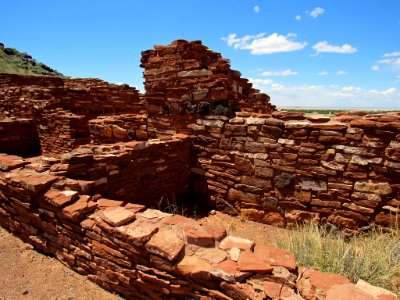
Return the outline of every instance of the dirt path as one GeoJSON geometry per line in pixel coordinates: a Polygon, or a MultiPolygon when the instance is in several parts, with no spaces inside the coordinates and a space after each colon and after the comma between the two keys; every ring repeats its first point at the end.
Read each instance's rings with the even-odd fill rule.
{"type": "Polygon", "coordinates": [[[23,242],[19,239],[0,227],[0,300],[19,300],[23,299],[36,300],[95,300],[121,300],[122,298],[109,293],[88,280],[85,276],[81,276],[63,265],[55,259],[41,254],[33,250],[31,246],[23,242]]]}

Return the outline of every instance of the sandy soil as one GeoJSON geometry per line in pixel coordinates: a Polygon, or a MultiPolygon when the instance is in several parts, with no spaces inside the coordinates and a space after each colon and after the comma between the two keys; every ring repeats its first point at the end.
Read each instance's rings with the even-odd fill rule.
{"type": "Polygon", "coordinates": [[[85,276],[81,276],[60,263],[55,259],[41,254],[33,250],[31,246],[23,242],[19,239],[0,227],[0,300],[19,300],[23,299],[36,300],[93,300],[112,300],[123,299],[115,295],[109,293],[88,280],[85,276]]]}

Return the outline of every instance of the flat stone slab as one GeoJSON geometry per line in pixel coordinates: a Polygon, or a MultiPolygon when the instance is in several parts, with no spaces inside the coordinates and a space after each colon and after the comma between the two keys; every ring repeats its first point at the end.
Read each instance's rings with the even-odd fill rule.
{"type": "Polygon", "coordinates": [[[62,211],[63,215],[67,217],[73,219],[79,219],[89,212],[94,211],[97,207],[97,203],[93,201],[91,197],[86,195],[81,195],[77,201],[73,204],[65,207],[62,211]]]}
{"type": "Polygon", "coordinates": [[[162,212],[158,210],[152,209],[146,209],[145,211],[137,214],[137,216],[142,217],[148,219],[161,219],[172,216],[172,214],[162,212]]]}
{"type": "Polygon", "coordinates": [[[9,155],[1,153],[0,154],[0,170],[3,171],[7,171],[21,167],[22,167],[29,164],[30,163],[26,161],[21,157],[13,155],[9,155]]]}
{"type": "Polygon", "coordinates": [[[210,280],[211,276],[211,265],[206,261],[198,257],[194,256],[189,256],[187,255],[178,263],[176,267],[177,269],[183,276],[192,278],[196,280],[204,280],[202,281],[210,280]]]}
{"type": "Polygon", "coordinates": [[[123,207],[118,206],[116,207],[110,207],[106,209],[102,212],[102,216],[101,216],[104,221],[115,227],[120,226],[129,222],[135,219],[135,213],[123,207]]]}
{"type": "Polygon", "coordinates": [[[114,200],[103,198],[101,198],[97,200],[97,201],[99,208],[103,208],[114,207],[121,206],[123,205],[123,201],[118,200],[114,200]]]}
{"type": "Polygon", "coordinates": [[[282,266],[286,268],[291,271],[295,270],[296,264],[295,255],[289,251],[284,250],[273,246],[269,244],[257,244],[254,249],[254,252],[257,257],[272,266],[282,266]]]}
{"type": "Polygon", "coordinates": [[[212,266],[211,274],[215,277],[216,277],[228,282],[235,282],[235,274],[236,274],[238,270],[238,266],[236,262],[228,259],[212,266]]]}
{"type": "Polygon", "coordinates": [[[127,235],[128,235],[129,242],[130,242],[137,246],[142,246],[149,241],[152,236],[159,230],[159,227],[152,224],[145,223],[143,222],[135,221],[135,222],[122,226],[118,227],[117,229],[121,232],[127,235]]]}
{"type": "Polygon", "coordinates": [[[200,247],[195,253],[195,255],[207,261],[211,264],[215,264],[219,263],[223,261],[227,258],[227,253],[221,249],[212,247],[213,248],[206,248],[200,247]]]}
{"type": "Polygon", "coordinates": [[[184,229],[184,233],[186,237],[188,244],[191,244],[203,247],[210,247],[214,246],[214,238],[212,234],[206,231],[201,228],[197,228],[185,227],[184,229]]]}
{"type": "Polygon", "coordinates": [[[173,230],[165,228],[161,228],[150,240],[145,246],[146,250],[152,253],[160,256],[165,258],[170,261],[176,260],[184,249],[185,245],[184,241],[179,237],[179,233],[173,230]]]}
{"type": "Polygon", "coordinates": [[[242,238],[231,236],[227,236],[227,237],[223,239],[219,245],[219,248],[223,250],[229,250],[232,248],[239,248],[240,250],[244,250],[244,251],[253,249],[254,245],[253,241],[242,238]]]}
{"type": "Polygon", "coordinates": [[[23,188],[32,192],[35,194],[37,194],[49,187],[61,177],[49,175],[47,174],[36,173],[34,174],[19,174],[15,176],[12,177],[11,180],[13,183],[18,185],[23,188]]]}
{"type": "Polygon", "coordinates": [[[245,251],[241,253],[241,254],[238,261],[238,269],[241,271],[247,272],[245,271],[252,272],[265,273],[272,272],[273,268],[271,268],[273,267],[263,260],[260,260],[258,256],[254,253],[250,251],[245,251]]]}
{"type": "Polygon", "coordinates": [[[44,198],[46,201],[54,206],[59,207],[63,207],[69,204],[70,204],[79,198],[79,196],[78,192],[68,190],[62,191],[54,189],[51,189],[45,193],[44,198]]]}

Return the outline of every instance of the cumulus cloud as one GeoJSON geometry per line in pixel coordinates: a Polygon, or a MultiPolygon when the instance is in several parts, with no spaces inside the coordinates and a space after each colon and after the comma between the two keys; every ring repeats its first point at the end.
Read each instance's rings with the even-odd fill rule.
{"type": "Polygon", "coordinates": [[[260,12],[260,8],[257,4],[255,7],[254,5],[254,9],[253,7],[255,13],[259,13],[260,12]]]}
{"type": "Polygon", "coordinates": [[[367,89],[355,86],[321,85],[303,85],[287,86],[273,81],[269,79],[255,78],[249,78],[255,88],[259,89],[263,92],[267,93],[271,98],[271,102],[279,107],[291,106],[316,107],[370,108],[400,108],[400,90],[393,87],[381,90],[367,89]]]}
{"type": "Polygon", "coordinates": [[[400,52],[390,52],[392,53],[387,53],[382,56],[384,57],[398,57],[400,56],[400,52]]]}
{"type": "Polygon", "coordinates": [[[372,68],[377,67],[375,68],[379,69],[382,67],[387,66],[396,71],[399,71],[400,69],[400,52],[393,52],[389,53],[385,53],[380,60],[378,60],[372,68]]]}
{"type": "Polygon", "coordinates": [[[325,71],[322,71],[318,73],[318,76],[325,76],[329,74],[329,73],[325,71]]]}
{"type": "Polygon", "coordinates": [[[377,65],[373,65],[371,68],[371,70],[376,71],[377,71],[381,68],[377,65]]]}
{"type": "Polygon", "coordinates": [[[287,70],[277,71],[265,71],[260,75],[267,76],[289,76],[298,75],[298,72],[294,71],[293,71],[290,69],[285,69],[287,70]]]}
{"type": "Polygon", "coordinates": [[[325,9],[324,9],[320,7],[318,7],[314,8],[310,13],[310,16],[314,18],[316,18],[321,15],[325,12],[325,9]]]}
{"type": "Polygon", "coordinates": [[[300,15],[296,15],[295,20],[300,21],[301,20],[301,16],[300,15]]]}
{"type": "Polygon", "coordinates": [[[250,50],[250,54],[258,55],[269,54],[283,52],[290,52],[300,50],[304,48],[308,44],[305,42],[298,42],[294,41],[296,34],[290,33],[285,36],[277,33],[274,33],[266,37],[266,33],[260,33],[256,35],[247,35],[240,38],[234,33],[222,38],[222,40],[226,42],[229,47],[233,47],[234,49],[245,50],[250,50]]]}
{"type": "Polygon", "coordinates": [[[313,46],[311,47],[316,51],[316,55],[317,54],[324,52],[335,53],[349,54],[357,52],[357,48],[354,47],[348,44],[344,44],[340,46],[329,45],[327,41],[321,41],[323,42],[319,42],[313,46]]]}
{"type": "Polygon", "coordinates": [[[336,75],[342,76],[340,75],[346,75],[347,73],[347,71],[341,70],[340,70],[336,72],[336,75]]]}

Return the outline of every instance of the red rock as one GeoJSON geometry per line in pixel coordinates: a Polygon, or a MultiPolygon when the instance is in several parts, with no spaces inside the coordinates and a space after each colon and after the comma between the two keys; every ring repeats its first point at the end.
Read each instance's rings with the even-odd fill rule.
{"type": "Polygon", "coordinates": [[[374,286],[360,279],[359,279],[356,284],[356,288],[361,290],[372,296],[376,299],[381,300],[397,300],[399,299],[396,294],[383,288],[374,286]]]}
{"type": "Polygon", "coordinates": [[[146,250],[152,253],[166,258],[167,260],[172,261],[176,260],[185,248],[185,244],[177,232],[166,228],[162,228],[155,234],[145,246],[146,250]]]}
{"type": "Polygon", "coordinates": [[[143,222],[135,221],[135,222],[122,226],[118,227],[117,229],[121,232],[127,235],[130,242],[135,245],[138,246],[142,246],[150,240],[150,239],[159,229],[160,228],[155,225],[150,223],[150,224],[143,222]]]}
{"type": "Polygon", "coordinates": [[[37,194],[51,186],[55,182],[60,179],[60,177],[51,175],[34,173],[35,174],[18,174],[18,175],[11,178],[12,182],[19,185],[19,186],[32,192],[35,194],[37,194]]]}
{"type": "Polygon", "coordinates": [[[224,251],[218,248],[213,248],[215,247],[209,248],[199,247],[199,248],[195,253],[196,256],[203,259],[207,261],[211,264],[215,264],[219,263],[223,261],[227,258],[227,253],[224,251]]]}
{"type": "Polygon", "coordinates": [[[274,269],[268,263],[261,259],[254,253],[250,251],[245,251],[241,253],[241,254],[238,261],[238,270],[247,272],[246,271],[263,273],[267,273],[272,271],[274,269]]]}
{"type": "Polygon", "coordinates": [[[172,225],[178,225],[182,227],[187,227],[187,226],[191,227],[199,225],[199,223],[192,219],[179,215],[173,215],[162,220],[162,223],[172,225]]]}
{"type": "Polygon", "coordinates": [[[195,256],[190,256],[186,255],[176,266],[177,269],[183,276],[192,278],[196,280],[208,281],[211,277],[211,265],[207,262],[206,261],[195,256]]]}
{"type": "Polygon", "coordinates": [[[97,207],[97,203],[93,201],[91,201],[91,197],[86,195],[82,195],[75,203],[66,207],[62,210],[63,215],[69,218],[74,219],[79,219],[89,212],[94,211],[97,207]]]}
{"type": "Polygon", "coordinates": [[[3,171],[7,171],[21,167],[22,167],[29,164],[30,163],[26,161],[21,157],[13,155],[9,155],[1,153],[0,154],[0,170],[3,171]]]}
{"type": "Polygon", "coordinates": [[[332,286],[337,285],[342,285],[350,282],[349,278],[336,274],[332,274],[320,272],[313,269],[305,269],[300,279],[297,283],[297,287],[303,297],[307,299],[310,299],[314,297],[325,297],[326,293],[332,286]]]}
{"type": "Polygon", "coordinates": [[[127,203],[124,207],[129,210],[135,213],[140,212],[144,210],[145,210],[146,207],[144,205],[131,203],[127,203]]]}
{"type": "Polygon", "coordinates": [[[274,266],[282,266],[291,271],[294,271],[296,268],[296,262],[294,254],[289,251],[284,250],[273,246],[269,244],[257,244],[254,249],[254,253],[259,259],[264,261],[268,263],[269,265],[274,266]]]}
{"type": "Polygon", "coordinates": [[[238,248],[241,250],[249,250],[253,249],[254,245],[253,241],[237,237],[231,236],[227,236],[227,237],[223,239],[219,245],[219,248],[223,250],[229,250],[232,248],[238,248]]]}
{"type": "Polygon", "coordinates": [[[326,300],[374,300],[379,299],[372,296],[358,288],[353,284],[352,283],[349,283],[345,284],[341,284],[335,285],[328,290],[326,294],[326,300]]]}
{"type": "Polygon", "coordinates": [[[212,266],[211,274],[215,277],[219,278],[228,282],[234,282],[235,280],[235,275],[238,269],[238,266],[236,262],[229,259],[212,266]]]}
{"type": "Polygon", "coordinates": [[[210,247],[214,246],[214,239],[213,235],[206,231],[200,228],[191,228],[185,227],[184,229],[184,233],[186,237],[188,243],[203,247],[210,247]]]}
{"type": "Polygon", "coordinates": [[[274,300],[275,299],[279,299],[280,295],[281,295],[282,285],[283,284],[268,281],[264,281],[263,284],[264,292],[266,295],[268,297],[274,300]]]}
{"type": "Polygon", "coordinates": [[[109,207],[105,209],[102,213],[102,219],[111,225],[117,227],[115,226],[120,226],[131,221],[135,219],[135,213],[123,207],[118,206],[116,207],[109,207]]]}
{"type": "Polygon", "coordinates": [[[45,193],[44,198],[46,201],[53,205],[57,207],[63,207],[73,202],[77,199],[79,198],[79,194],[75,191],[70,191],[68,190],[62,191],[54,189],[51,189],[45,193]]]}
{"type": "Polygon", "coordinates": [[[123,202],[123,201],[107,199],[105,198],[101,198],[97,200],[97,201],[99,208],[106,208],[111,207],[122,206],[123,202]]]}
{"type": "Polygon", "coordinates": [[[226,229],[222,226],[213,226],[206,224],[202,224],[203,229],[212,235],[215,241],[220,241],[226,237],[227,233],[226,234],[226,229]]]}

